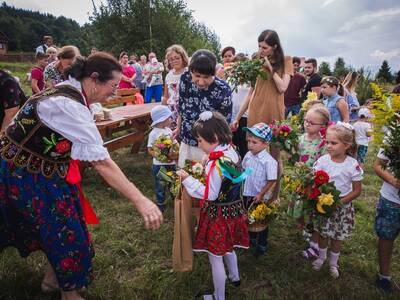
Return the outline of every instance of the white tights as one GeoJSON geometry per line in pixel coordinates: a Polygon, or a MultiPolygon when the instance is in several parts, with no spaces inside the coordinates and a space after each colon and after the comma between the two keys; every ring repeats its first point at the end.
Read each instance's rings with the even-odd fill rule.
{"type": "MultiPolygon", "coordinates": [[[[224,266],[224,261],[228,269],[229,280],[233,281],[237,281],[240,279],[237,261],[237,257],[234,251],[231,253],[226,253],[223,257],[219,256],[215,256],[209,253],[209,260],[211,265],[212,273],[214,288],[214,296],[216,300],[225,300],[225,288],[226,274],[224,266]]],[[[206,295],[203,299],[212,299],[212,295],[206,295]]]]}

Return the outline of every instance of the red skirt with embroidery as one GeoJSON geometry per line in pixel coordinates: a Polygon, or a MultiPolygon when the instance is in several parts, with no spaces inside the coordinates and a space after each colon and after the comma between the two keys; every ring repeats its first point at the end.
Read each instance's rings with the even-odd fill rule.
{"type": "Polygon", "coordinates": [[[243,207],[242,201],[237,201],[227,204],[222,205],[215,204],[210,201],[206,201],[205,205],[201,210],[199,224],[194,243],[193,248],[194,251],[203,251],[208,252],[214,255],[221,256],[233,251],[234,247],[249,248],[248,221],[247,214],[243,207]]]}

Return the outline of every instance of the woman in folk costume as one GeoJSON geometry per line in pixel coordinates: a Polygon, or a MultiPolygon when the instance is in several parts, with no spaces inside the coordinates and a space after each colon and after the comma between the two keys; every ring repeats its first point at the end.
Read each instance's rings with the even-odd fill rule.
{"type": "Polygon", "coordinates": [[[94,254],[86,223],[96,223],[97,219],[78,188],[80,178],[78,160],[91,162],[94,167],[110,186],[119,191],[132,202],[144,219],[147,228],[155,229],[159,227],[162,221],[162,216],[157,206],[144,196],[125,176],[111,158],[105,147],[88,108],[91,103],[104,102],[116,92],[121,76],[121,66],[111,55],[99,52],[86,58],[78,57],[66,74],[66,81],[29,99],[0,138],[0,251],[9,246],[15,246],[19,251],[20,255],[24,257],[37,250],[43,250],[48,260],[48,265],[42,284],[42,290],[48,292],[61,290],[61,300],[82,299],[78,291],[88,286],[92,278],[92,258],[94,254]]]}
{"type": "Polygon", "coordinates": [[[183,170],[176,172],[182,179],[182,183],[191,197],[203,199],[200,204],[200,218],[195,240],[193,246],[193,251],[207,252],[211,266],[214,285],[214,295],[204,295],[204,299],[214,299],[221,300],[225,299],[225,287],[226,275],[224,267],[224,262],[228,269],[228,280],[235,286],[240,286],[240,279],[236,255],[234,251],[234,247],[249,248],[249,238],[247,232],[247,215],[243,207],[240,195],[241,182],[246,178],[247,172],[240,173],[240,161],[239,156],[230,144],[232,137],[229,126],[224,117],[218,112],[202,112],[193,127],[193,134],[197,139],[199,147],[209,156],[205,166],[206,176],[205,184],[190,176],[183,170]]]}

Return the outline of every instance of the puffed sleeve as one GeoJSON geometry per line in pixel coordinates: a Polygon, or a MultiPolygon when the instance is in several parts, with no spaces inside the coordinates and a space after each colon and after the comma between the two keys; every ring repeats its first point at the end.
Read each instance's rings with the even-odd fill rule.
{"type": "Polygon", "coordinates": [[[353,164],[352,171],[351,180],[354,181],[361,181],[363,178],[363,173],[364,173],[361,167],[358,162],[356,162],[353,164]]]}
{"type": "Polygon", "coordinates": [[[292,59],[290,56],[285,56],[284,63],[284,74],[289,74],[287,75],[293,76],[294,74],[294,69],[292,59]]]}
{"type": "Polygon", "coordinates": [[[41,101],[38,107],[38,115],[42,122],[51,129],[62,135],[72,142],[71,158],[83,161],[95,161],[104,160],[110,157],[108,151],[103,145],[103,141],[93,119],[93,117],[88,108],[77,102],[62,96],[58,96],[41,101]]]}

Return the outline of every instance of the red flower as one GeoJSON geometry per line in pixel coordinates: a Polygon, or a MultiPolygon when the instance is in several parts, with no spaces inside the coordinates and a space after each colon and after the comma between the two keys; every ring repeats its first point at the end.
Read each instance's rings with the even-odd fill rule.
{"type": "Polygon", "coordinates": [[[327,129],[326,127],[321,127],[319,131],[320,135],[325,138],[327,129]]]}
{"type": "Polygon", "coordinates": [[[224,156],[224,155],[223,151],[213,151],[215,152],[211,152],[209,155],[209,159],[212,160],[217,160],[219,158],[224,156]]]}
{"type": "Polygon", "coordinates": [[[316,185],[319,186],[329,182],[329,174],[322,170],[319,170],[315,172],[315,176],[314,180],[316,185]]]}
{"type": "Polygon", "coordinates": [[[317,187],[313,187],[310,193],[309,198],[313,200],[317,198],[321,193],[317,187]]]}
{"type": "Polygon", "coordinates": [[[55,151],[60,154],[63,154],[69,151],[70,151],[71,147],[71,143],[67,140],[62,140],[58,142],[55,147],[55,151]]]}
{"type": "Polygon", "coordinates": [[[17,186],[15,185],[11,185],[10,188],[11,194],[15,196],[18,196],[19,194],[19,190],[17,186]]]}
{"type": "Polygon", "coordinates": [[[286,124],[283,124],[280,128],[281,131],[284,132],[290,133],[292,130],[290,126],[286,124]]]}
{"type": "Polygon", "coordinates": [[[68,242],[73,243],[76,239],[76,237],[74,233],[69,233],[67,238],[68,242]]]}
{"type": "Polygon", "coordinates": [[[302,162],[305,162],[309,160],[309,155],[303,155],[300,157],[300,161],[302,162]]]}
{"type": "Polygon", "coordinates": [[[69,257],[62,259],[60,263],[60,266],[63,271],[69,271],[74,269],[75,262],[73,258],[69,257]]]}

